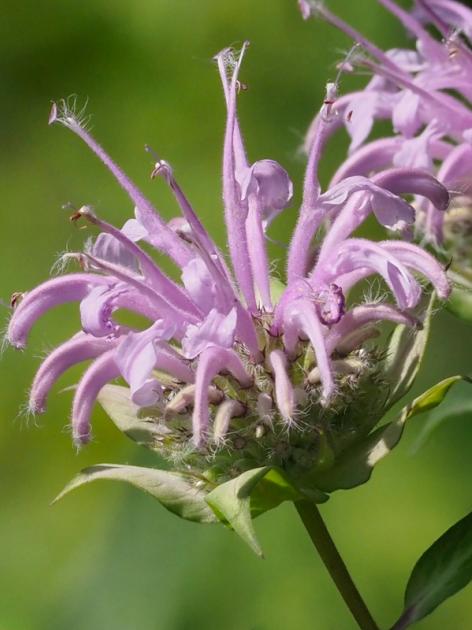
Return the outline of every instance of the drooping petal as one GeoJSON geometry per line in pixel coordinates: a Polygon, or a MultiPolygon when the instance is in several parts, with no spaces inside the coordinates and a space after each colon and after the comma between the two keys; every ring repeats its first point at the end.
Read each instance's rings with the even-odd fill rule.
{"type": "Polygon", "coordinates": [[[50,353],[42,363],[35,376],[29,395],[29,410],[35,414],[43,414],[46,410],[47,398],[50,390],[63,373],[75,364],[95,358],[113,348],[116,342],[108,339],[98,339],[89,335],[79,333],[50,353]]]}
{"type": "Polygon", "coordinates": [[[163,371],[175,378],[183,382],[189,383],[193,383],[195,379],[195,375],[193,371],[186,360],[180,355],[170,346],[163,342],[156,342],[156,348],[157,348],[155,369],[163,371]]]}
{"type": "Polygon", "coordinates": [[[419,272],[432,283],[440,299],[447,299],[451,290],[450,284],[445,271],[433,256],[416,245],[397,240],[384,241],[379,244],[387,251],[390,252],[399,260],[408,267],[419,272]]]}
{"type": "Polygon", "coordinates": [[[99,286],[105,287],[110,285],[110,279],[96,275],[79,273],[58,277],[45,282],[26,294],[15,310],[9,324],[7,338],[10,344],[19,349],[25,348],[29,332],[35,322],[45,313],[56,306],[71,302],[82,300],[89,292],[92,287],[99,286]]]}
{"type": "Polygon", "coordinates": [[[359,269],[370,268],[382,276],[390,288],[400,308],[413,308],[418,302],[421,295],[421,290],[418,283],[404,265],[386,249],[382,245],[371,242],[365,239],[349,239],[341,243],[338,247],[333,249],[329,258],[325,259],[322,264],[316,267],[311,281],[315,285],[322,280],[328,282],[340,275],[359,269]]]}
{"type": "Polygon", "coordinates": [[[332,353],[343,341],[356,331],[361,329],[368,324],[384,321],[388,321],[409,326],[414,326],[419,323],[414,317],[389,304],[373,304],[357,306],[346,312],[346,313],[340,322],[330,330],[325,342],[328,353],[332,353]]]}
{"type": "Polygon", "coordinates": [[[441,211],[446,211],[450,201],[450,196],[446,187],[432,175],[421,170],[408,168],[397,168],[387,170],[377,174],[372,179],[375,184],[385,188],[395,195],[408,193],[423,196],[430,200],[437,209],[441,211]]]}
{"type": "Polygon", "coordinates": [[[115,351],[111,350],[103,354],[93,362],[91,366],[84,373],[77,387],[74,397],[72,412],[72,430],[74,442],[78,445],[84,444],[88,442],[90,438],[90,424],[91,414],[98,395],[102,387],[119,376],[119,371],[114,359],[115,351]]]}

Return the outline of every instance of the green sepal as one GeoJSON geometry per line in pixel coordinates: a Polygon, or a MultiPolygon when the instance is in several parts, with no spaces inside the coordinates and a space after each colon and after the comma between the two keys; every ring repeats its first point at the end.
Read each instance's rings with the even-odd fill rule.
{"type": "Polygon", "coordinates": [[[378,462],[391,452],[401,439],[406,422],[413,417],[430,410],[441,404],[451,387],[459,381],[464,380],[469,381],[468,377],[458,376],[452,376],[436,384],[414,400],[402,410],[396,419],[380,427],[345,451],[331,469],[317,475],[315,480],[318,487],[323,491],[330,492],[340,489],[349,489],[365,483],[370,479],[373,469],[378,462]]]}
{"type": "Polygon", "coordinates": [[[445,532],[420,558],[413,569],[406,588],[405,597],[404,611],[394,628],[400,628],[404,629],[428,615],[447,599],[466,586],[472,579],[472,512],[445,532]]]}
{"type": "MultiPolygon", "coordinates": [[[[267,466],[250,470],[227,482],[218,486],[207,495],[206,500],[220,521],[229,526],[240,536],[259,557],[263,557],[263,553],[255,533],[252,518],[276,507],[284,501],[294,501],[308,498],[305,494],[294,486],[287,478],[282,471],[273,467],[267,466]]],[[[326,494],[313,489],[308,500],[323,502],[328,499],[326,494]]]]}
{"type": "Polygon", "coordinates": [[[422,323],[422,328],[413,330],[411,326],[398,325],[391,336],[388,346],[382,378],[390,386],[390,390],[386,405],[386,410],[392,406],[408,392],[414,382],[424,356],[429,335],[433,307],[435,299],[435,292],[423,297],[415,313],[422,323]]]}
{"type": "Polygon", "coordinates": [[[107,464],[101,464],[83,469],[64,489],[56,498],[53,503],[58,501],[71,491],[83,485],[100,479],[124,481],[149,494],[158,500],[166,509],[187,520],[203,523],[213,523],[218,521],[205,500],[206,493],[198,487],[198,479],[186,474],[136,466],[107,464]]]}
{"type": "Polygon", "coordinates": [[[472,324],[472,278],[466,276],[456,271],[450,270],[448,275],[453,282],[453,289],[446,305],[449,311],[461,319],[472,324]]]}

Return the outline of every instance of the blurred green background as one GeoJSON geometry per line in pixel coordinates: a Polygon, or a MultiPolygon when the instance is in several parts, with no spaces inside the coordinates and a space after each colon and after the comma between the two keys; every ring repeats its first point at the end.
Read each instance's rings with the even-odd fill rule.
{"type": "MultiPolygon", "coordinates": [[[[104,217],[120,225],[133,213],[128,200],[92,154],[65,129],[46,127],[50,100],[74,93],[88,99],[94,133],[169,218],[178,211],[162,181],[149,182],[151,162],[142,147],[148,142],[172,165],[207,226],[224,243],[220,194],[220,160],[224,122],[223,99],[212,55],[225,46],[248,38],[252,42],[241,77],[250,89],[240,98],[241,120],[252,160],[268,157],[281,161],[300,189],[304,164],[299,148],[305,130],[323,96],[324,83],[335,76],[335,63],[350,44],[345,38],[319,22],[303,23],[293,0],[219,2],[215,0],[105,0],[13,2],[3,1],[0,29],[0,88],[1,294],[6,301],[13,291],[27,289],[46,278],[59,251],[79,248],[87,233],[70,226],[61,203],[92,203],[104,217]]],[[[286,505],[260,518],[256,525],[267,559],[260,561],[227,529],[184,523],[149,498],[123,486],[101,483],[78,492],[52,508],[49,502],[78,469],[97,462],[153,464],[152,456],[125,440],[97,408],[93,443],[76,455],[68,434],[70,391],[52,396],[48,414],[36,424],[18,413],[40,356],[78,328],[77,308],[63,308],[46,316],[35,329],[25,354],[7,350],[1,363],[0,490],[0,630],[348,630],[355,627],[309,543],[292,507],[286,505]]],[[[322,509],[341,550],[381,626],[386,627],[400,611],[403,588],[414,561],[429,544],[470,509],[472,418],[460,417],[439,429],[415,456],[411,451],[423,419],[415,420],[398,450],[380,466],[369,485],[336,496],[322,509]]],[[[434,320],[433,339],[415,392],[450,374],[471,369],[472,329],[441,311],[434,320]]],[[[401,28],[372,0],[329,3],[384,47],[407,42],[401,28]]],[[[465,590],[416,627],[420,629],[472,629],[472,590],[465,590]]],[[[347,145],[343,134],[329,145],[323,168],[325,175],[333,171],[347,145]]],[[[296,203],[275,224],[271,235],[285,242],[296,218],[296,203]]],[[[62,380],[63,387],[75,383],[79,371],[62,380]]],[[[273,246],[272,255],[282,260],[285,250],[273,246]]]]}

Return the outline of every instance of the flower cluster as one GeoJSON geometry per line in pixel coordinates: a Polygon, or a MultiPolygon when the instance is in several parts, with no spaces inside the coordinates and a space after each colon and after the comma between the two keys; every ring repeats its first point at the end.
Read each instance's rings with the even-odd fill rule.
{"type": "MultiPolygon", "coordinates": [[[[90,440],[92,410],[101,389],[119,377],[128,384],[130,402],[153,427],[153,447],[173,462],[207,471],[211,463],[216,479],[231,478],[256,466],[277,465],[297,477],[325,463],[326,453],[339,451],[355,436],[368,433],[380,418],[388,387],[382,380],[383,349],[367,342],[378,333],[376,324],[385,321],[416,327],[422,326],[415,311],[423,292],[418,273],[443,300],[450,294],[445,270],[430,253],[404,239],[414,224],[416,211],[409,201],[414,196],[436,226],[449,204],[450,177],[460,156],[471,149],[468,144],[453,145],[449,138],[461,139],[472,120],[464,105],[440,90],[461,77],[434,70],[439,90],[427,92],[422,84],[432,72],[418,55],[401,52],[381,56],[375,66],[379,74],[365,92],[338,98],[338,82],[328,84],[326,98],[309,134],[309,152],[299,216],[288,251],[285,285],[271,277],[266,235],[271,222],[290,205],[293,185],[285,169],[272,159],[248,161],[237,115],[240,68],[247,46],[238,52],[226,48],[216,56],[227,109],[223,156],[223,199],[230,263],[203,226],[168,163],[158,158],[152,174],[170,186],[183,215],[166,223],[152,205],[96,141],[66,101],[52,107],[50,123],[60,123],[82,139],[110,171],[135,206],[135,215],[120,230],[102,219],[87,205],[74,210],[71,220],[88,222],[102,232],[83,252],[66,256],[80,264],[81,271],[52,278],[21,297],[17,293],[7,336],[13,347],[24,349],[31,327],[45,311],[66,302],[78,302],[82,330],[51,352],[39,368],[31,388],[29,406],[32,413],[45,413],[48,395],[58,378],[72,365],[91,360],[75,390],[72,412],[73,439],[78,445],[90,440]],[[321,189],[317,171],[327,139],[352,109],[353,150],[326,191],[321,189]],[[392,115],[406,134],[358,149],[374,117],[392,115]],[[353,234],[371,213],[384,226],[401,237],[376,243],[353,234]],[[348,294],[375,273],[386,286],[385,298],[357,303],[348,294]],[[425,155],[433,161],[438,151],[448,161],[437,178],[419,162],[420,145],[431,147],[425,155]],[[147,318],[148,327],[139,330],[119,324],[116,315],[122,308],[147,318]],[[148,246],[167,256],[181,271],[179,283],[160,269],[148,246]],[[411,136],[433,111],[436,122],[428,124],[417,139],[411,136]]],[[[428,58],[441,68],[456,64],[466,72],[470,58],[460,53],[453,58],[428,37],[428,58]]]]}
{"type": "MultiPolygon", "coordinates": [[[[470,254],[472,243],[472,111],[470,107],[472,96],[472,10],[456,0],[415,0],[413,11],[409,13],[392,0],[376,0],[402,23],[415,42],[411,49],[396,48],[385,52],[331,12],[322,3],[302,1],[300,7],[305,18],[317,14],[345,33],[358,44],[361,50],[351,61],[351,71],[356,66],[372,73],[371,82],[361,91],[345,95],[337,102],[338,123],[332,130],[344,124],[351,138],[350,156],[334,175],[332,184],[336,184],[347,177],[372,174],[391,166],[420,169],[433,175],[453,193],[449,211],[445,214],[427,200],[421,199],[414,203],[417,209],[416,236],[433,247],[457,268],[462,269],[472,278],[472,260],[470,254]],[[391,136],[366,142],[376,121],[391,120],[393,131],[391,136]]],[[[311,147],[316,131],[316,120],[307,134],[307,147],[311,147]]]]}

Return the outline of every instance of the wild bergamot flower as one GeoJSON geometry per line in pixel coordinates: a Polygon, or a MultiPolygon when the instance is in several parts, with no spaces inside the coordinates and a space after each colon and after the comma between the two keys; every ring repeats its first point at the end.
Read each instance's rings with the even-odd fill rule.
{"type": "Polygon", "coordinates": [[[228,48],[216,56],[226,100],[227,116],[223,160],[223,199],[231,266],[205,229],[176,180],[171,166],[160,159],[151,174],[162,177],[173,191],[182,211],[182,218],[166,223],[143,195],[97,143],[65,101],[53,106],[49,122],[62,124],[79,136],[110,170],[135,205],[135,216],[119,230],[97,216],[88,205],[74,211],[73,220],[86,220],[102,232],[82,253],[66,255],[81,264],[82,271],[53,278],[25,295],[16,308],[8,329],[8,341],[17,348],[24,348],[30,327],[48,309],[70,300],[79,302],[82,331],[53,351],[41,365],[31,389],[30,408],[33,413],[44,413],[48,393],[59,376],[73,364],[92,359],[76,389],[72,410],[73,438],[78,445],[90,440],[92,407],[103,386],[119,377],[127,381],[131,401],[140,408],[152,408],[163,435],[156,436],[156,447],[167,457],[205,470],[211,462],[224,478],[255,466],[275,463],[283,468],[308,471],[316,464],[322,431],[341,435],[359,430],[351,412],[374,381],[380,386],[381,350],[363,347],[375,323],[385,320],[412,326],[419,324],[413,313],[423,291],[413,272],[419,272],[444,300],[450,290],[444,270],[433,257],[415,245],[398,239],[376,243],[352,234],[372,212],[389,229],[404,232],[415,220],[415,209],[399,195],[418,193],[442,213],[449,203],[449,192],[431,175],[415,168],[390,168],[371,178],[351,175],[322,192],[316,173],[326,137],[338,122],[335,111],[337,85],[331,83],[315,127],[305,178],[302,207],[287,256],[287,286],[276,295],[266,248],[266,232],[272,220],[288,206],[292,197],[292,183],[285,169],[272,159],[248,162],[236,110],[240,67],[247,44],[238,55],[228,48]],[[374,273],[382,277],[395,301],[347,305],[346,296],[357,283],[374,273]],[[144,241],[168,256],[181,270],[181,284],[168,277],[138,242],[144,241]],[[129,329],[113,321],[114,311],[125,308],[145,316],[151,324],[144,330],[129,329]]]}
{"type": "MultiPolygon", "coordinates": [[[[135,215],[120,230],[98,216],[88,204],[73,209],[71,220],[87,222],[101,232],[82,252],[66,254],[61,262],[77,261],[81,271],[61,274],[25,294],[15,294],[7,338],[14,347],[24,349],[32,325],[48,310],[66,302],[78,302],[82,330],[50,353],[41,364],[30,391],[29,408],[33,414],[45,413],[49,394],[59,377],[74,364],[89,361],[74,393],[71,422],[74,442],[80,446],[90,439],[93,407],[98,399],[120,430],[166,459],[169,470],[132,466],[100,465],[84,470],[63,492],[95,479],[122,479],[152,494],[168,509],[190,520],[228,524],[260,554],[250,518],[291,499],[360,627],[377,629],[326,531],[315,505],[328,499],[328,492],[366,482],[375,464],[397,444],[407,418],[439,404],[459,376],[446,379],[408,405],[396,419],[377,427],[385,412],[409,390],[423,357],[435,295],[444,301],[451,293],[446,271],[433,255],[411,241],[417,215],[441,226],[450,201],[448,172],[455,173],[467,153],[472,116],[464,104],[441,90],[453,87],[444,68],[444,48],[431,39],[421,22],[383,0],[417,36],[423,47],[417,54],[398,50],[385,54],[315,2],[324,16],[358,39],[374,59],[362,58],[376,75],[366,90],[338,97],[339,77],[327,86],[326,97],[310,129],[301,207],[287,253],[285,282],[273,277],[266,244],[269,225],[291,204],[293,188],[288,172],[273,159],[248,160],[237,115],[237,97],[243,86],[238,77],[247,42],[238,53],[228,48],[216,55],[227,111],[223,153],[223,202],[229,252],[221,251],[207,232],[167,161],[157,158],[151,177],[161,177],[173,192],[182,214],[167,223],[118,165],[92,137],[81,114],[66,101],[53,105],[49,123],[60,123],[82,139],[110,171],[135,206],[135,215]],[[325,191],[319,183],[318,169],[328,138],[344,121],[353,137],[351,153],[325,191]],[[400,135],[361,146],[377,117],[391,117],[400,135]],[[392,237],[379,243],[359,236],[355,232],[372,214],[392,237]],[[167,256],[180,270],[179,281],[162,271],[151,251],[167,256]],[[117,314],[126,309],[147,319],[147,327],[124,326],[117,314]],[[397,325],[389,340],[377,339],[384,321],[397,325]],[[374,275],[383,289],[374,297],[364,290],[374,275]],[[440,156],[445,160],[439,171],[428,167],[440,156]],[[438,90],[423,85],[434,77],[438,90]],[[127,386],[110,384],[119,378],[127,386]]],[[[421,608],[408,606],[398,629],[429,612],[421,590],[421,608]]],[[[313,3],[299,1],[304,17],[311,15],[313,3]]],[[[348,71],[358,59],[351,54],[339,71],[348,71]]],[[[470,58],[457,56],[467,76],[470,58]]],[[[443,18],[434,16],[439,29],[443,18]]]]}

